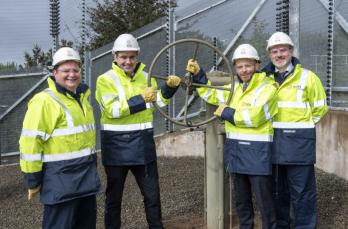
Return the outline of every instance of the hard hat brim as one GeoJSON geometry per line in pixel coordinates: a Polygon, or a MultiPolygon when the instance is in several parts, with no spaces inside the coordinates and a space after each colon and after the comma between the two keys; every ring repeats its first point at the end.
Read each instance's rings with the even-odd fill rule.
{"type": "Polygon", "coordinates": [[[69,59],[67,60],[63,60],[56,63],[52,65],[54,69],[58,67],[60,65],[67,62],[72,61],[78,63],[81,68],[81,61],[77,59],[69,59]]]}

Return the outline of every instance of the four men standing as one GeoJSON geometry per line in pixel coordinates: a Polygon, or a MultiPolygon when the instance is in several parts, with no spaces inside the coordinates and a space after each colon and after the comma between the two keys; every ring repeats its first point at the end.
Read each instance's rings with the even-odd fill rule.
{"type": "MultiPolygon", "coordinates": [[[[224,155],[225,166],[229,172],[234,174],[237,210],[240,220],[240,228],[253,228],[253,219],[252,190],[256,195],[256,199],[261,211],[263,228],[290,228],[290,199],[294,213],[294,228],[315,228],[317,223],[315,176],[314,172],[315,154],[315,126],[327,111],[325,92],[318,77],[312,72],[301,67],[299,60],[293,57],[293,44],[289,36],[280,31],[272,35],[268,41],[267,48],[271,62],[259,73],[258,68],[260,59],[256,51],[251,45],[243,44],[236,49],[232,59],[240,83],[236,85],[231,103],[223,106],[227,96],[220,90],[207,91],[203,88],[197,88],[198,92],[208,102],[219,106],[214,114],[225,120],[227,138],[224,155]],[[272,197],[273,186],[274,201],[272,197]]],[[[43,228],[95,228],[96,208],[95,194],[98,192],[100,184],[96,169],[95,138],[93,111],[88,102],[89,91],[86,85],[80,83],[80,58],[72,48],[60,48],[53,57],[53,76],[48,79],[49,88],[35,96],[29,103],[20,140],[21,165],[28,191],[29,198],[41,191],[41,200],[45,206],[44,211],[43,228]]],[[[151,87],[147,86],[148,76],[144,69],[145,65],[138,61],[140,48],[135,38],[129,34],[122,34],[114,41],[112,68],[97,78],[96,97],[101,110],[101,138],[102,160],[107,178],[105,209],[105,228],[121,228],[121,205],[124,185],[128,172],[132,172],[143,196],[147,222],[150,228],[162,228],[160,196],[155,144],[153,137],[153,112],[152,101],[164,107],[176,91],[181,81],[180,77],[171,76],[158,91],[156,81],[151,77],[151,87]]],[[[204,84],[209,83],[203,71],[195,61],[190,60],[186,70],[192,73],[196,82],[204,84]]]]}

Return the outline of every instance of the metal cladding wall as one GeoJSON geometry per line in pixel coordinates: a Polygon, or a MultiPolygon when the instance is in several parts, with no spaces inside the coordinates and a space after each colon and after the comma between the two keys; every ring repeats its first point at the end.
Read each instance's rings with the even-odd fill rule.
{"type": "MultiPolygon", "coordinates": [[[[178,1],[178,7],[174,9],[174,21],[172,27],[170,23],[170,15],[131,33],[137,37],[141,47],[140,60],[146,64],[148,69],[157,52],[169,42],[168,36],[174,35],[174,41],[186,38],[196,38],[213,43],[230,58],[238,44],[249,43],[256,47],[261,57],[261,68],[269,62],[266,48],[267,40],[273,32],[280,29],[275,21],[277,13],[281,12],[281,28],[290,32],[290,35],[296,35],[293,31],[299,31],[299,46],[296,52],[299,56],[303,66],[316,72],[322,80],[323,85],[328,88],[332,87],[332,106],[346,106],[348,102],[348,89],[343,72],[348,66],[347,57],[343,56],[347,49],[348,45],[344,38],[348,35],[344,23],[348,13],[348,4],[342,2],[336,3],[341,7],[335,12],[342,16],[340,22],[335,24],[334,53],[341,53],[334,56],[333,75],[333,84],[328,83],[328,68],[327,55],[329,24],[330,20],[326,2],[322,0],[294,1],[287,1],[286,5],[283,1],[259,0],[211,1],[203,0],[190,3],[186,8],[180,7],[182,2],[178,1]],[[296,11],[289,11],[290,15],[286,20],[282,17],[291,6],[296,11]],[[292,18],[294,16],[298,16],[298,23],[292,18]]],[[[154,69],[154,74],[165,76],[169,73],[181,76],[185,75],[185,68],[187,60],[192,57],[194,50],[194,45],[188,43],[176,46],[173,54],[169,57],[164,54],[159,58],[159,62],[154,69]],[[167,59],[172,58],[172,62],[167,59]]],[[[112,43],[111,43],[91,53],[91,58],[89,63],[91,88],[94,93],[96,77],[111,67],[112,58],[111,53],[112,43]]],[[[213,51],[200,46],[197,55],[197,59],[204,70],[209,71],[216,65],[218,70],[226,71],[225,64],[218,62],[213,51]]],[[[171,116],[178,118],[184,104],[184,89],[180,88],[169,107],[171,116]]],[[[179,126],[172,126],[156,113],[155,118],[155,130],[157,134],[170,130],[177,130],[179,126]]],[[[205,103],[198,98],[191,103],[189,113],[195,113],[199,119],[205,110],[205,103]]],[[[93,95],[92,102],[96,110],[96,116],[99,121],[99,109],[93,95]]]]}
{"type": "Polygon", "coordinates": [[[325,87],[327,87],[327,95],[331,97],[331,106],[336,107],[348,107],[348,78],[346,77],[348,69],[348,1],[335,1],[335,8],[327,4],[334,2],[331,0],[311,0],[309,1],[300,1],[300,9],[299,26],[300,36],[298,53],[303,66],[317,73],[325,87]]]}
{"type": "MultiPolygon", "coordinates": [[[[266,45],[266,40],[275,29],[274,16],[276,4],[272,1],[243,0],[229,1],[213,1],[203,0],[184,8],[180,8],[180,0],[173,14],[169,12],[168,17],[160,19],[132,33],[139,41],[141,50],[139,60],[147,65],[147,71],[155,56],[170,40],[169,36],[173,36],[175,41],[186,38],[195,38],[207,41],[212,44],[215,42],[215,46],[227,55],[230,60],[233,52],[233,48],[242,43],[253,43],[260,51],[263,61],[267,58],[265,49],[266,45]],[[174,18],[171,25],[170,17],[174,18]]],[[[159,58],[153,70],[154,75],[166,76],[169,74],[175,74],[184,77],[187,60],[193,57],[195,43],[187,43],[175,46],[175,49],[170,57],[165,51],[159,58]]],[[[88,64],[89,71],[88,82],[90,83],[92,91],[92,103],[96,112],[97,128],[99,131],[99,122],[100,112],[94,96],[96,78],[104,72],[110,69],[112,60],[111,50],[113,43],[112,43],[92,52],[88,64]]],[[[225,64],[217,64],[217,59],[213,50],[202,45],[199,46],[196,58],[199,62],[201,67],[208,72],[217,65],[217,70],[226,71],[225,64]]],[[[169,107],[171,117],[180,117],[185,100],[185,88],[179,88],[169,107]]],[[[173,126],[164,119],[159,113],[155,113],[154,125],[156,134],[181,128],[177,125],[173,126]]],[[[201,120],[204,116],[205,108],[205,103],[199,98],[195,98],[191,104],[188,113],[195,114],[195,119],[201,120]]],[[[162,80],[157,80],[160,85],[165,82],[162,80]]]]}
{"type": "MultiPolygon", "coordinates": [[[[14,153],[19,151],[19,147],[18,143],[21,132],[24,116],[27,109],[27,104],[34,94],[42,90],[47,87],[47,83],[43,83],[31,93],[13,109],[3,117],[3,113],[7,111],[3,109],[1,115],[2,117],[0,121],[0,153],[3,154],[14,153]]],[[[28,76],[29,77],[12,78],[0,79],[2,89],[1,102],[3,103],[5,102],[10,105],[5,109],[11,108],[9,107],[24,95],[24,94],[40,80],[44,77],[39,75],[34,77],[28,76]]]]}

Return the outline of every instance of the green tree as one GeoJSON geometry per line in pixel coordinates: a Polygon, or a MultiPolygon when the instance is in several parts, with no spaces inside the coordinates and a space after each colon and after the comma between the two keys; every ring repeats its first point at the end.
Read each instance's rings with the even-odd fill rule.
{"type": "Polygon", "coordinates": [[[16,71],[21,67],[19,66],[14,62],[8,62],[6,63],[0,63],[0,72],[14,72],[16,71]]]}
{"type": "MultiPolygon", "coordinates": [[[[36,43],[33,48],[30,53],[29,53],[25,51],[24,55],[25,67],[27,68],[38,67],[47,66],[50,62],[52,59],[53,51],[54,50],[50,49],[46,52],[44,52],[36,43]]],[[[60,42],[59,47],[73,47],[74,43],[71,41],[66,40],[61,38],[60,42]]]]}
{"type": "MultiPolygon", "coordinates": [[[[92,50],[111,42],[120,34],[133,31],[165,15],[166,10],[168,5],[166,0],[102,0],[102,2],[97,2],[96,8],[92,7],[88,8],[87,12],[91,19],[86,23],[93,32],[89,36],[91,41],[89,47],[92,50]]],[[[172,2],[173,6],[175,6],[175,1],[172,2]]]]}
{"type": "Polygon", "coordinates": [[[33,53],[29,53],[25,51],[24,55],[25,65],[26,68],[30,68],[34,67],[45,66],[50,59],[51,61],[52,54],[52,50],[50,49],[46,54],[36,43],[31,51],[33,53]]]}

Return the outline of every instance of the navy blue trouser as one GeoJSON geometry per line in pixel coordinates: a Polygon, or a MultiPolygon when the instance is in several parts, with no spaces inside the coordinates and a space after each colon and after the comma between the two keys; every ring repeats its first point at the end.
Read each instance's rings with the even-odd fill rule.
{"type": "Polygon", "coordinates": [[[262,229],[276,229],[276,216],[274,202],[272,194],[272,176],[256,175],[251,175],[234,173],[234,183],[235,193],[236,207],[239,218],[240,224],[240,229],[250,229],[254,228],[254,209],[252,201],[252,192],[254,192],[259,209],[260,209],[262,221],[262,229]]]}
{"type": "Polygon", "coordinates": [[[57,204],[51,205],[44,205],[43,221],[42,226],[43,229],[96,229],[96,195],[92,195],[90,196],[75,199],[65,202],[57,204]]]}
{"type": "Polygon", "coordinates": [[[293,210],[293,225],[295,229],[311,229],[316,228],[317,222],[317,199],[315,173],[314,165],[273,165],[274,196],[277,210],[277,228],[286,229],[290,228],[291,223],[290,214],[290,202],[293,210]]]}
{"type": "Polygon", "coordinates": [[[105,170],[107,177],[107,181],[105,207],[105,229],[119,229],[121,226],[121,207],[123,191],[126,178],[129,170],[131,171],[134,176],[144,198],[144,205],[146,214],[146,218],[150,229],[162,229],[163,227],[161,216],[161,212],[160,195],[157,162],[154,161],[146,165],[122,166],[105,166],[105,170]]]}

